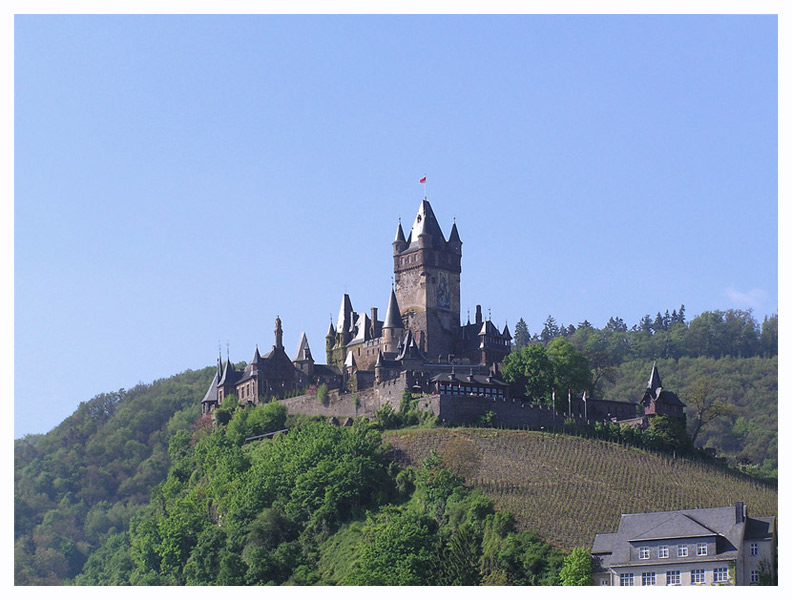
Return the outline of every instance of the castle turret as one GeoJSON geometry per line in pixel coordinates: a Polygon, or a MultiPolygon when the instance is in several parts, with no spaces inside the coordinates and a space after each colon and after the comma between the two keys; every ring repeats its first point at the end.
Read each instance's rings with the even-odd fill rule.
{"type": "Polygon", "coordinates": [[[396,352],[398,343],[401,339],[404,328],[395,292],[392,288],[391,294],[386,313],[385,320],[382,327],[382,350],[385,352],[396,352]]]}
{"type": "Polygon", "coordinates": [[[354,315],[349,294],[344,294],[342,300],[336,327],[336,335],[339,345],[345,345],[351,340],[354,323],[354,315]]]}
{"type": "Polygon", "coordinates": [[[335,345],[336,331],[331,320],[328,331],[327,335],[325,337],[326,359],[327,363],[330,364],[332,363],[332,350],[335,345]]]}
{"type": "Polygon", "coordinates": [[[308,376],[313,376],[314,361],[312,357],[305,332],[302,332],[298,345],[297,352],[293,362],[295,366],[308,376]]]}
{"type": "Polygon", "coordinates": [[[396,237],[393,243],[393,251],[394,257],[400,253],[405,250],[408,244],[405,238],[400,219],[399,220],[396,237]]]}

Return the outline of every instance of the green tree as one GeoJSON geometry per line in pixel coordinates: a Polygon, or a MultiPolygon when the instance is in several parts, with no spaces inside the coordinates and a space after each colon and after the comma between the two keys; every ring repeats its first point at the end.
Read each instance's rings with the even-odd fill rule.
{"type": "Polygon", "coordinates": [[[707,376],[702,376],[695,380],[689,387],[684,400],[692,414],[688,413],[691,431],[691,444],[694,444],[703,426],[722,416],[733,416],[736,412],[735,407],[720,396],[716,396],[714,392],[715,387],[712,378],[707,376]]]}
{"type": "Polygon", "coordinates": [[[435,583],[434,577],[438,570],[439,546],[435,522],[427,516],[405,508],[387,507],[379,513],[368,517],[364,530],[364,546],[360,554],[355,568],[341,583],[345,585],[372,585],[385,586],[408,585],[431,585],[435,583]]]}
{"type": "Polygon", "coordinates": [[[530,334],[527,325],[521,317],[515,326],[514,333],[513,344],[515,349],[518,350],[526,346],[530,343],[530,334]]]}
{"type": "Polygon", "coordinates": [[[553,340],[547,347],[547,355],[553,367],[554,379],[554,388],[556,392],[557,409],[565,411],[568,407],[566,391],[571,390],[574,396],[585,390],[590,392],[592,376],[588,361],[583,355],[576,351],[572,344],[566,338],[560,337],[553,340]]]}
{"type": "Polygon", "coordinates": [[[564,565],[560,572],[561,585],[566,586],[587,586],[592,585],[592,577],[591,579],[592,568],[591,557],[587,549],[583,548],[575,548],[564,560],[564,565]]]}
{"type": "Polygon", "coordinates": [[[519,395],[524,395],[536,401],[550,402],[551,393],[555,380],[555,373],[553,364],[548,355],[547,349],[542,344],[532,344],[506,356],[503,362],[502,373],[506,382],[511,384],[513,392],[519,395]]]}

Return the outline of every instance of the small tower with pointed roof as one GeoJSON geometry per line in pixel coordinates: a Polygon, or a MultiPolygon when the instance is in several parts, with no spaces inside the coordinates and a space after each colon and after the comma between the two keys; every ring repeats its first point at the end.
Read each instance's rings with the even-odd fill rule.
{"type": "Polygon", "coordinates": [[[302,331],[300,338],[296,354],[293,363],[297,368],[311,378],[314,373],[314,366],[315,362],[312,357],[306,334],[302,331]]]}
{"type": "Polygon", "coordinates": [[[397,346],[403,335],[404,328],[394,288],[392,290],[386,313],[385,320],[382,327],[382,344],[381,351],[388,353],[393,353],[397,351],[397,346]]]}
{"type": "Polygon", "coordinates": [[[644,409],[644,415],[648,417],[663,415],[685,420],[684,410],[686,405],[681,401],[675,393],[663,389],[657,366],[655,361],[653,364],[646,390],[642,398],[641,403],[644,409]]]}

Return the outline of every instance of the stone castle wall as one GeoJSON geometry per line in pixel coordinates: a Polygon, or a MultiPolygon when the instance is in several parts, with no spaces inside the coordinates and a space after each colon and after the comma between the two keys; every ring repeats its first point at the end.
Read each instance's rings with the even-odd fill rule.
{"type": "Polygon", "coordinates": [[[373,417],[377,410],[385,404],[390,404],[394,410],[398,410],[403,393],[407,386],[406,376],[402,374],[399,378],[384,382],[372,388],[360,391],[341,393],[337,390],[332,390],[328,392],[327,400],[325,404],[319,402],[315,393],[279,400],[286,407],[289,414],[304,414],[312,416],[321,416],[342,418],[351,417],[373,417]]]}
{"type": "MultiPolygon", "coordinates": [[[[429,410],[440,419],[441,423],[448,425],[473,425],[490,410],[496,416],[495,424],[502,427],[535,429],[561,427],[569,416],[565,413],[554,412],[551,407],[533,404],[512,399],[498,400],[482,397],[440,395],[426,395],[419,400],[418,407],[422,410],[429,410]]],[[[382,383],[373,388],[357,392],[339,393],[338,389],[329,392],[326,403],[319,403],[316,393],[280,400],[290,414],[298,413],[316,416],[343,418],[374,417],[377,410],[386,404],[390,404],[394,411],[398,410],[404,390],[407,389],[407,379],[403,373],[399,378],[382,383]]],[[[580,424],[585,420],[583,414],[573,413],[572,418],[580,424]]]]}

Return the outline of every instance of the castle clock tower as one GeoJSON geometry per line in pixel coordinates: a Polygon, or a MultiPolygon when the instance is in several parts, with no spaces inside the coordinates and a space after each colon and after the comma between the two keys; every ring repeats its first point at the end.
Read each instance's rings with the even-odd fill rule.
{"type": "Polygon", "coordinates": [[[429,203],[425,198],[421,203],[410,233],[406,240],[400,222],[393,245],[395,292],[405,329],[410,331],[428,360],[432,362],[447,362],[449,354],[453,353],[460,326],[460,303],[461,241],[454,222],[447,242],[429,203]]]}

